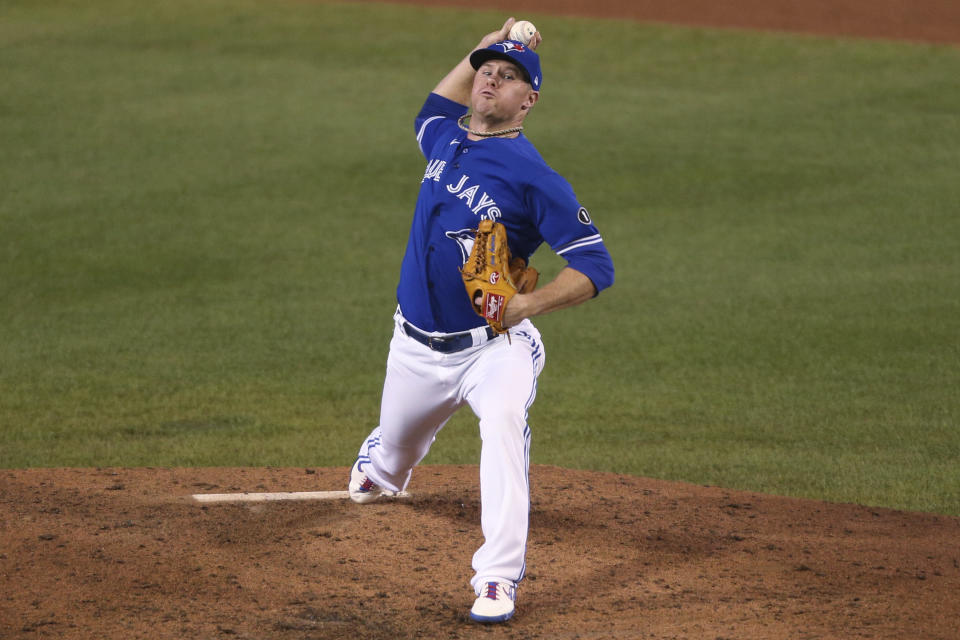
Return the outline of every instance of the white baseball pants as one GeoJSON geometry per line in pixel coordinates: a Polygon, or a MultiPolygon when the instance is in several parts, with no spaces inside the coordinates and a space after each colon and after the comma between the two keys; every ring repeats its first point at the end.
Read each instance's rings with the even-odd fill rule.
{"type": "Polygon", "coordinates": [[[361,447],[359,455],[369,457],[371,463],[363,465],[366,473],[380,486],[393,491],[405,490],[413,469],[427,454],[439,431],[459,408],[468,404],[478,418],[482,442],[480,463],[481,527],[485,542],[473,556],[474,575],[471,581],[475,591],[490,579],[516,584],[524,577],[530,503],[528,474],[529,464],[530,430],[527,423],[528,411],[535,398],[537,378],[543,368],[545,356],[539,332],[528,319],[510,330],[511,339],[502,336],[451,354],[436,352],[407,335],[402,326],[404,320],[398,311],[389,353],[381,405],[380,422],[361,447]]]}

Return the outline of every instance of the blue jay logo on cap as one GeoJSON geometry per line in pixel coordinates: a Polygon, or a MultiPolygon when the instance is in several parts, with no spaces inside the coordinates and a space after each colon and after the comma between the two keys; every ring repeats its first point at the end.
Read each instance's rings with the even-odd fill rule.
{"type": "Polygon", "coordinates": [[[503,48],[504,53],[514,50],[520,52],[524,52],[526,49],[520,42],[506,40],[494,44],[503,48]]]}

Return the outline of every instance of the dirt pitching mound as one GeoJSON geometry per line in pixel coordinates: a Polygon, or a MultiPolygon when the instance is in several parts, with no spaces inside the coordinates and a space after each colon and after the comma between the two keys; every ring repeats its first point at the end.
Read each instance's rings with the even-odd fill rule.
{"type": "Polygon", "coordinates": [[[46,469],[0,470],[0,638],[234,638],[238,639],[571,638],[956,638],[960,607],[960,518],[783,498],[639,478],[535,465],[531,472],[533,495],[527,578],[520,586],[516,618],[504,625],[483,628],[466,618],[474,597],[468,585],[472,553],[480,543],[478,468],[428,466],[416,469],[408,497],[359,506],[345,499],[201,505],[191,495],[205,493],[344,490],[349,469],[46,469]]]}

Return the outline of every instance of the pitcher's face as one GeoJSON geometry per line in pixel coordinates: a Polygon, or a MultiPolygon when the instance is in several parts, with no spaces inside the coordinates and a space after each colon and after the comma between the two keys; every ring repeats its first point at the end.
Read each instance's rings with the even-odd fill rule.
{"type": "Polygon", "coordinates": [[[471,96],[473,113],[488,122],[511,122],[524,119],[527,111],[536,103],[539,95],[526,80],[523,70],[513,63],[503,59],[491,59],[482,64],[477,71],[474,79],[471,96]]]}

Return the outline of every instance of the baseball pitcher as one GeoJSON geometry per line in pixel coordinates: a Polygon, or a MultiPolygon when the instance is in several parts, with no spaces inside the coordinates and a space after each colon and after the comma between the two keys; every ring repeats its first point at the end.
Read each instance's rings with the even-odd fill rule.
{"type": "Polygon", "coordinates": [[[527,419],[546,357],[541,337],[530,318],[587,301],[614,282],[614,267],[599,230],[567,181],[552,169],[523,133],[523,124],[540,99],[544,79],[537,49],[543,39],[537,31],[526,41],[509,39],[513,18],[487,36],[435,86],[415,119],[415,137],[426,162],[400,273],[394,325],[382,395],[379,425],[364,440],[350,474],[349,491],[354,502],[367,503],[386,493],[406,490],[413,468],[424,458],[439,432],[455,412],[467,404],[478,418],[482,445],[480,458],[481,524],[484,542],[474,555],[471,585],[477,597],[469,616],[482,623],[501,623],[513,617],[518,585],[524,577],[530,495],[528,478],[531,431],[527,419]],[[551,282],[537,288],[537,272],[528,266],[531,255],[544,242],[568,263],[551,282]]]}

